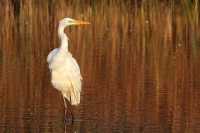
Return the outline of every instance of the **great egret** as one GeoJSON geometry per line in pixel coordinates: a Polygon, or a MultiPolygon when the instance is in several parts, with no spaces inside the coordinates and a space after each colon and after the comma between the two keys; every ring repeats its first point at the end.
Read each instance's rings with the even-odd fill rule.
{"type": "MultiPolygon", "coordinates": [[[[49,67],[51,75],[51,81],[54,87],[58,90],[62,92],[65,108],[65,116],[66,114],[67,105],[65,99],[66,98],[70,101],[71,105],[78,105],[80,102],[80,97],[81,87],[82,83],[81,82],[82,78],[80,73],[80,69],[76,61],[72,56],[72,55],[68,50],[68,38],[66,34],[64,33],[64,29],[66,26],[73,25],[85,24],[89,24],[91,23],[80,21],[79,21],[69,18],[63,18],[59,23],[58,31],[58,35],[61,40],[61,44],[60,48],[57,48],[50,52],[47,58],[47,60],[49,67]]],[[[73,115],[71,111],[72,119],[73,121],[73,115]]]]}

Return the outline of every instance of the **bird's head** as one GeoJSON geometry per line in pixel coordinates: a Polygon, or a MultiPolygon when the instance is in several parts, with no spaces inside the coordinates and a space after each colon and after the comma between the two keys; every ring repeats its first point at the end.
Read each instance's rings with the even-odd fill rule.
{"type": "Polygon", "coordinates": [[[69,18],[65,18],[61,20],[59,24],[59,26],[65,27],[70,25],[74,25],[85,24],[91,24],[89,22],[79,21],[69,18]]]}

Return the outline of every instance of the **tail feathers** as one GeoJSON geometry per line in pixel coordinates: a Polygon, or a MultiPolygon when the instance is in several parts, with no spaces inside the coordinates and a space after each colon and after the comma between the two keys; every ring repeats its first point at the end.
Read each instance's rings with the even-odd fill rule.
{"type": "Polygon", "coordinates": [[[65,98],[67,98],[71,103],[71,105],[78,105],[80,103],[80,99],[76,98],[74,91],[70,91],[70,92],[67,93],[69,94],[64,93],[65,98]]]}
{"type": "Polygon", "coordinates": [[[75,95],[74,92],[71,92],[71,104],[74,105],[78,105],[79,104],[78,100],[75,95]]]}

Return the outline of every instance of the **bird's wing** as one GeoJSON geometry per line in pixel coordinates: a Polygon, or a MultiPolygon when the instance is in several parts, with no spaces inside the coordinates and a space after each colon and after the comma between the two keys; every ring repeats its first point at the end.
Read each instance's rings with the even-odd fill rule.
{"type": "Polygon", "coordinates": [[[76,61],[72,56],[70,53],[67,53],[65,65],[65,69],[68,77],[70,80],[74,90],[76,98],[77,98],[77,102],[80,103],[80,97],[81,87],[82,83],[81,82],[82,78],[80,73],[80,69],[76,61]]]}

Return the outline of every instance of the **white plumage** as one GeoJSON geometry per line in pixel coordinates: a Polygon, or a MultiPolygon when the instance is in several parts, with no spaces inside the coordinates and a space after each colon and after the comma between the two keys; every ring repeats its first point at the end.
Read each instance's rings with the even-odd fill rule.
{"type": "Polygon", "coordinates": [[[91,24],[87,22],[78,21],[68,18],[64,18],[64,19],[60,21],[58,29],[58,35],[61,40],[61,44],[60,48],[57,48],[50,52],[47,58],[47,60],[51,74],[51,81],[54,87],[55,88],[62,92],[62,93],[64,100],[65,106],[66,108],[65,98],[66,98],[70,101],[72,105],[78,105],[80,102],[80,97],[81,87],[82,83],[81,82],[82,78],[80,73],[80,69],[76,61],[72,56],[72,55],[68,50],[68,38],[66,34],[64,32],[64,28],[69,25],[84,24],[91,24]]]}

